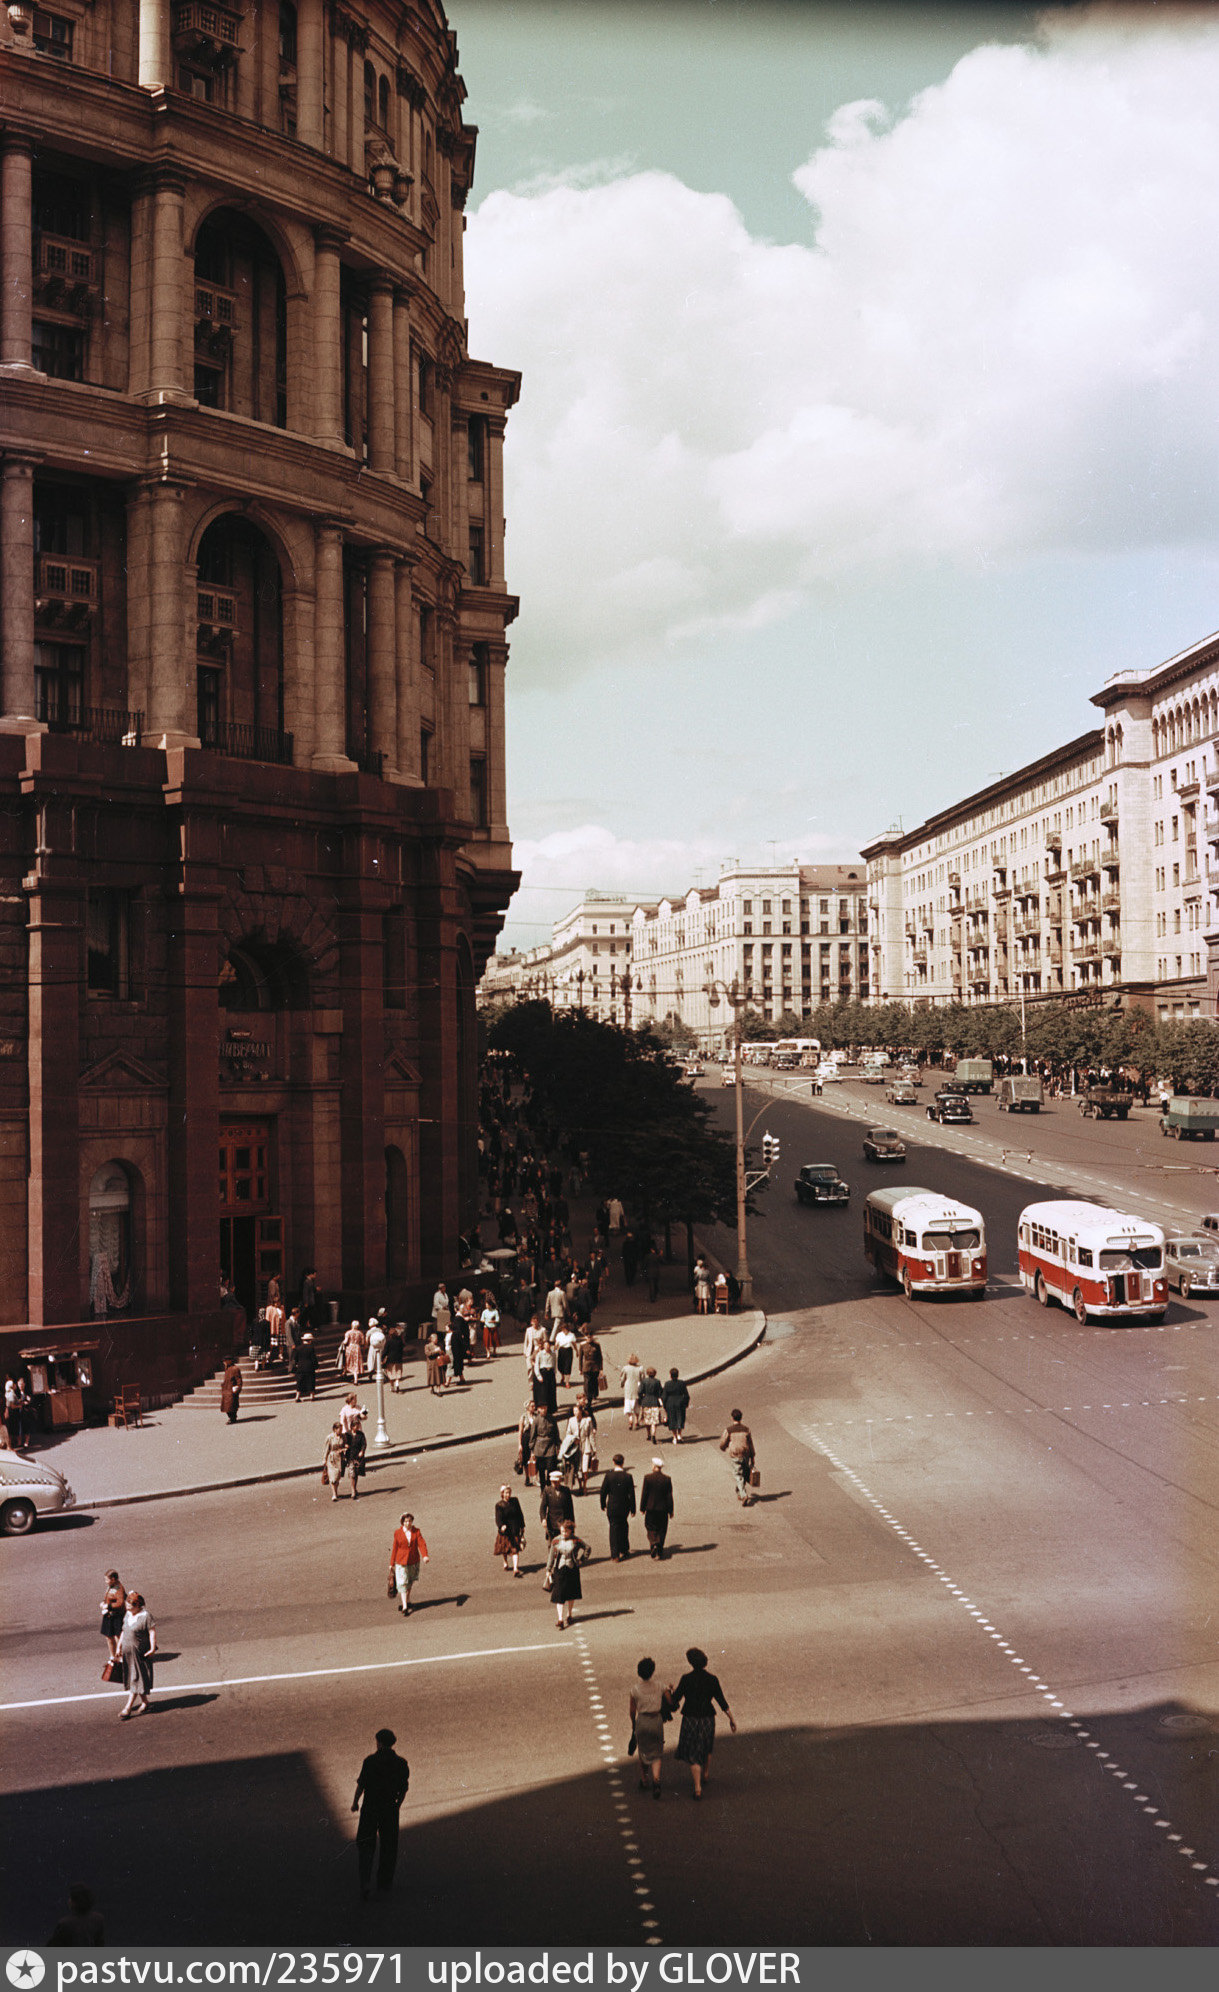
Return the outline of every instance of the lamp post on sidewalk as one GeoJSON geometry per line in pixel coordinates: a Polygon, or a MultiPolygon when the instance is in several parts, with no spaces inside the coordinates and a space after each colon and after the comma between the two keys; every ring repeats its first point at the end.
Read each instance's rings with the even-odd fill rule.
{"type": "Polygon", "coordinates": [[[392,1444],[385,1421],[385,1384],[382,1351],[378,1348],[376,1361],[377,1426],[373,1441],[373,1446],[382,1447],[392,1444]]]}
{"type": "Polygon", "coordinates": [[[718,980],[711,981],[703,986],[711,1008],[718,1007],[722,995],[733,1011],[734,1081],[736,1143],[737,1262],[736,1273],[742,1303],[748,1305],[752,1299],[752,1280],[748,1265],[746,1215],[747,1187],[746,1182],[742,1071],[740,1033],[740,1012],[746,1000],[735,977],[730,985],[718,980]]]}

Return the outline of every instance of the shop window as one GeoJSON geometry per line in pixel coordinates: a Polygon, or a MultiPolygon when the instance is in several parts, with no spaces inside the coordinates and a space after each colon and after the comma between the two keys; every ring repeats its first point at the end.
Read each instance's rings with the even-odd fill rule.
{"type": "Polygon", "coordinates": [[[117,890],[101,889],[89,892],[86,901],[86,985],[90,995],[126,999],[130,992],[130,903],[128,894],[117,890]]]}
{"type": "Polygon", "coordinates": [[[126,1167],[117,1160],[105,1164],[93,1175],[89,1192],[90,1306],[97,1318],[130,1307],[132,1284],[132,1182],[126,1167]]]}

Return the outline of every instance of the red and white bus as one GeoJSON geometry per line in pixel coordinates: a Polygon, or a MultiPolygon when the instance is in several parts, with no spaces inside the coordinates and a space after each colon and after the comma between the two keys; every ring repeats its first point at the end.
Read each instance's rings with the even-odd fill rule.
{"type": "Polygon", "coordinates": [[[873,1265],[901,1284],[908,1299],[914,1294],[968,1292],[980,1300],[985,1292],[987,1269],[984,1223],[980,1212],[931,1190],[906,1186],[872,1191],[864,1203],[864,1250],[873,1265]]]}
{"type": "Polygon", "coordinates": [[[1163,1230],[1149,1221],[1087,1202],[1066,1200],[1028,1205],[1018,1221],[1018,1249],[1021,1283],[1046,1307],[1052,1299],[1073,1310],[1080,1324],[1090,1316],[1163,1318],[1167,1303],[1163,1230]]]}

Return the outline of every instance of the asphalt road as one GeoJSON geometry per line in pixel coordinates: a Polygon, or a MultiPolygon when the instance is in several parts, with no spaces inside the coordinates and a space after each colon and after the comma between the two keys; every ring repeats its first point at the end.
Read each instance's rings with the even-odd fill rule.
{"type": "MultiPolygon", "coordinates": [[[[783,1162],[751,1232],[751,1259],[772,1332],[756,1356],[695,1392],[691,1444],[669,1454],[678,1506],[670,1559],[611,1565],[596,1499],[583,1502],[580,1525],[595,1549],[575,1630],[560,1637],[540,1582],[540,1530],[530,1513],[529,1576],[515,1583],[491,1556],[491,1510],[510,1452],[495,1443],[375,1469],[361,1503],[335,1506],[310,1482],[82,1516],[2,1549],[10,1575],[4,1636],[6,1939],[44,1939],[71,1881],[95,1886],[114,1942],[693,1943],[1211,1945],[1219,1935],[1219,1555],[1215,1543],[1219,1367],[1206,1306],[1173,1302],[1162,1327],[1082,1328],[1013,1291],[1015,1215],[1039,1189],[979,1148],[905,1110],[913,1147],[904,1175],[968,1199],[987,1214],[993,1281],[986,1303],[913,1302],[876,1283],[862,1255],[859,1205],[868,1185],[902,1177],[860,1159],[860,1122],[789,1099],[771,1102],[762,1123],[783,1138],[783,1162]],[[625,1750],[628,1685],[641,1652],[673,1679],[691,1641],[708,1650],[741,1727],[734,1739],[721,1727],[706,1801],[693,1805],[684,1768],[667,1759],[662,1803],[638,1796],[625,1750]],[[358,1762],[387,1721],[413,1765],[397,1890],[385,1900],[359,1903],[349,1808],[358,1762]],[[95,1604],[109,1564],[149,1593],[164,1651],[152,1713],[123,1725],[101,1683],[95,1604]],[[409,1505],[433,1551],[410,1622],[396,1617],[383,1592],[390,1532],[409,1505]],[[741,1512],[715,1441],[731,1404],[742,1404],[758,1441],[763,1498],[741,1512]],[[789,1188],[800,1161],[833,1158],[853,1184],[849,1211],[801,1209],[789,1188]]],[[[1118,1149],[1150,1128],[1100,1129],[1066,1113],[1013,1124],[986,1107],[972,1143],[1002,1135],[1044,1156],[1047,1191],[1084,1169],[1136,1187],[1145,1162],[1118,1149]]],[[[648,1448],[618,1428],[601,1443],[642,1473],[648,1448]]],[[[874,1094],[846,1089],[864,1113],[896,1117],[874,1094]]]]}

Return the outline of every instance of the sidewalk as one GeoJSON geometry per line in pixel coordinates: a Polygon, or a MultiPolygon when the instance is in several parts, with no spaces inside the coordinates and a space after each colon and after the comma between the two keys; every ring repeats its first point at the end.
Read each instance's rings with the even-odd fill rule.
{"type": "MultiPolygon", "coordinates": [[[[320,1474],[323,1446],[346,1393],[326,1374],[314,1401],[274,1403],[252,1400],[231,1427],[217,1410],[193,1408],[188,1401],[148,1415],[140,1428],[89,1428],[39,1446],[37,1455],[66,1475],[80,1508],[98,1508],[320,1474]]],[[[664,1377],[674,1365],[693,1390],[690,1423],[699,1426],[696,1383],[742,1359],[763,1337],[766,1319],[759,1310],[721,1317],[693,1314],[684,1292],[684,1265],[666,1266],[663,1295],[650,1304],[642,1281],[625,1288],[620,1272],[595,1312],[594,1332],[601,1343],[609,1391],[597,1404],[603,1456],[620,1411],[619,1371],[631,1352],[664,1377]]],[[[367,1407],[368,1468],[383,1458],[396,1458],[514,1433],[527,1397],[521,1331],[513,1324],[497,1357],[467,1365],[467,1382],[433,1397],[426,1388],[422,1355],[409,1359],[400,1395],[386,1390],[386,1424],[392,1445],[376,1449],[376,1389],[371,1379],[360,1386],[360,1403],[367,1407]]],[[[559,1391],[560,1426],[577,1392],[559,1391]]]]}

